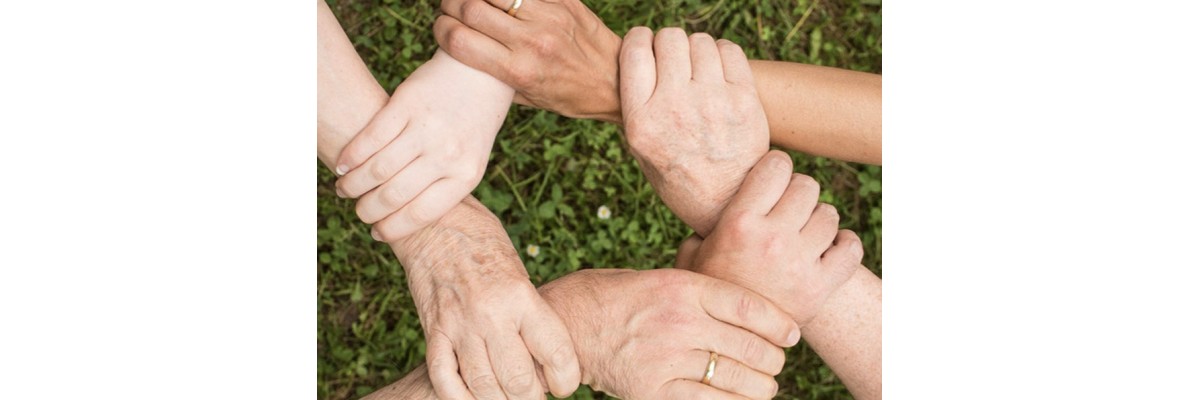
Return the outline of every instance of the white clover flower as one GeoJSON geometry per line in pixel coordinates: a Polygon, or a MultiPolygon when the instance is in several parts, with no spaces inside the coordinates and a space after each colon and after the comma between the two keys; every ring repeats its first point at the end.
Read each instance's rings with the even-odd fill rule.
{"type": "Polygon", "coordinates": [[[601,205],[597,211],[597,216],[599,219],[606,220],[611,218],[611,210],[607,206],[601,205]]]}
{"type": "Polygon", "coordinates": [[[540,248],[539,246],[531,244],[527,246],[526,250],[525,250],[528,255],[532,257],[537,257],[540,253],[540,248]]]}

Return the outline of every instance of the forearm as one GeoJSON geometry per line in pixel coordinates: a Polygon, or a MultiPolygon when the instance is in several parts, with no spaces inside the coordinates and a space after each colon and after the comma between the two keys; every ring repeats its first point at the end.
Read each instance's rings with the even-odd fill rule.
{"type": "Polygon", "coordinates": [[[362,400],[420,400],[424,399],[433,400],[437,400],[431,381],[429,379],[428,372],[425,364],[421,364],[402,378],[402,379],[372,393],[362,398],[362,400]]]}
{"type": "Polygon", "coordinates": [[[882,280],[864,267],[860,266],[853,276],[837,291],[830,296],[815,319],[802,329],[805,340],[843,382],[856,399],[879,399],[882,395],[882,335],[882,280]]]}
{"type": "Polygon", "coordinates": [[[318,143],[318,158],[328,167],[332,169],[338,156],[351,139],[368,124],[377,111],[387,104],[388,98],[386,91],[378,84],[355,50],[326,3],[318,0],[318,107],[317,111],[318,143]]]}
{"type": "Polygon", "coordinates": [[[769,120],[772,144],[782,147],[824,157],[877,165],[881,164],[882,106],[882,79],[880,75],[835,68],[786,62],[750,60],[757,91],[769,120]]]}

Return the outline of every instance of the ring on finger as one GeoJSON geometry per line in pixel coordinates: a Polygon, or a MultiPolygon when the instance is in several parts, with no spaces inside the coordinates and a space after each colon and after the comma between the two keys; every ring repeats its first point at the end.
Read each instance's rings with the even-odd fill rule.
{"type": "Polygon", "coordinates": [[[514,0],[513,4],[506,11],[509,16],[515,17],[516,14],[521,6],[523,2],[523,0],[514,0]]]}
{"type": "Polygon", "coordinates": [[[707,385],[711,385],[711,379],[714,373],[717,362],[719,355],[714,352],[710,352],[709,360],[706,368],[705,373],[701,382],[707,385]]]}

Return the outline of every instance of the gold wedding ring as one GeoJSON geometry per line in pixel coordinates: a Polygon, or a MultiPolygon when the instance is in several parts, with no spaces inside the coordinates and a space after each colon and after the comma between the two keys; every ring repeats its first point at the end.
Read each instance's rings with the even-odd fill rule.
{"type": "Polygon", "coordinates": [[[509,8],[507,11],[507,14],[514,17],[521,6],[523,0],[514,0],[514,3],[509,8]]]}
{"type": "Polygon", "coordinates": [[[704,376],[701,382],[710,385],[711,383],[711,379],[714,373],[716,365],[718,358],[718,354],[714,352],[710,352],[710,357],[706,369],[704,376]]]}

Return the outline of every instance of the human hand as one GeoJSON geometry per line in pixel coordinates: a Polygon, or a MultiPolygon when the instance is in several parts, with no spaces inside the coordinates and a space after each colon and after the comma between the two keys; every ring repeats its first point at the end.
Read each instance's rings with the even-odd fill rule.
{"type": "Polygon", "coordinates": [[[575,391],[580,381],[580,368],[571,337],[563,322],[532,285],[526,271],[499,220],[474,198],[469,197],[437,223],[391,244],[405,269],[427,342],[427,360],[430,378],[439,399],[545,399],[540,378],[555,396],[566,397],[575,391]],[[535,361],[543,367],[538,370],[535,361]]]}
{"type": "Polygon", "coordinates": [[[783,152],[771,151],[755,165],[728,206],[713,232],[707,239],[689,238],[680,248],[675,268],[684,268],[733,283],[757,292],[787,311],[802,328],[816,316],[827,298],[847,281],[861,263],[863,252],[860,239],[850,230],[838,230],[838,215],[835,207],[818,202],[820,187],[810,176],[791,174],[792,160],[783,152]]]}
{"type": "Polygon", "coordinates": [[[775,396],[778,386],[772,376],[781,372],[785,355],[778,346],[792,346],[799,341],[799,330],[789,316],[769,301],[748,290],[727,282],[680,269],[661,269],[640,271],[612,269],[592,269],[576,272],[544,285],[539,291],[565,321],[575,343],[583,373],[583,384],[626,400],[649,399],[765,399],[775,396]],[[701,384],[711,351],[720,355],[709,385],[701,384]]]}
{"type": "Polygon", "coordinates": [[[548,110],[568,117],[597,119],[612,122],[620,122],[621,114],[617,90],[617,58],[621,41],[595,14],[578,0],[547,1],[543,0],[523,0],[514,17],[505,13],[514,0],[442,0],[441,9],[444,13],[434,24],[435,37],[441,48],[465,64],[495,76],[516,90],[515,102],[548,110]]]}
{"type": "Polygon", "coordinates": [[[646,27],[635,27],[625,36],[620,56],[620,90],[626,137],[632,153],[649,181],[669,208],[701,236],[707,236],[747,173],[769,148],[769,133],[766,117],[758,98],[749,65],[740,47],[726,40],[714,42],[707,34],[697,33],[688,38],[680,28],[665,28],[655,35],[646,27]]]}
{"type": "Polygon", "coordinates": [[[485,170],[494,140],[511,104],[512,89],[483,72],[471,69],[439,51],[398,86],[388,103],[343,150],[337,161],[336,172],[341,175],[336,184],[339,196],[359,199],[356,208],[357,214],[365,223],[374,224],[371,235],[381,241],[392,242],[436,221],[468,195],[480,181],[485,170]]]}

